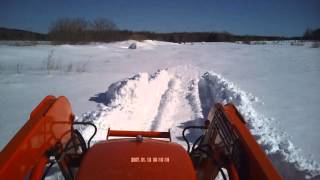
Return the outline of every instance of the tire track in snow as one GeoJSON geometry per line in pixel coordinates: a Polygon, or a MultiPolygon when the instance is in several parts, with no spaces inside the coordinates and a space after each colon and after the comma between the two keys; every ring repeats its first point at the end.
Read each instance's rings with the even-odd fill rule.
{"type": "MultiPolygon", "coordinates": [[[[109,94],[110,99],[106,99],[107,105],[100,104],[98,111],[90,112],[84,115],[82,119],[85,121],[92,121],[97,126],[98,130],[97,134],[94,139],[94,141],[104,140],[106,138],[107,128],[123,130],[148,130],[149,128],[150,120],[156,116],[160,102],[162,96],[168,88],[168,84],[171,78],[168,72],[164,70],[161,70],[152,75],[145,73],[141,73],[132,77],[111,85],[109,89],[106,93],[109,94]]],[[[83,130],[84,137],[89,138],[93,131],[92,129],[88,128],[83,130]]]]}
{"type": "Polygon", "coordinates": [[[161,98],[161,100],[158,108],[158,112],[156,116],[152,122],[150,129],[152,131],[165,131],[170,128],[171,128],[172,124],[172,120],[170,119],[173,113],[175,112],[177,104],[179,100],[177,97],[178,96],[178,92],[181,81],[178,79],[174,78],[170,80],[168,84],[168,88],[161,98]]]}
{"type": "MultiPolygon", "coordinates": [[[[150,130],[157,131],[166,131],[169,129],[171,130],[172,140],[179,143],[184,146],[186,146],[185,142],[182,139],[182,131],[184,127],[191,125],[197,125],[202,122],[202,115],[199,96],[198,93],[198,83],[199,79],[195,75],[191,76],[188,74],[184,74],[185,71],[182,71],[175,69],[175,71],[169,71],[172,77],[172,78],[169,82],[167,91],[163,95],[158,109],[158,113],[152,122],[150,130]]],[[[199,131],[192,131],[186,136],[190,139],[193,140],[199,135],[199,131]]]]}
{"type": "MultiPolygon", "coordinates": [[[[170,69],[168,71],[171,75],[173,77],[169,85],[168,91],[166,92],[161,100],[158,113],[154,120],[150,130],[165,131],[171,129],[172,140],[186,147],[186,145],[182,137],[182,131],[184,127],[191,125],[198,125],[203,123],[202,119],[203,119],[198,90],[198,83],[199,79],[198,72],[192,68],[183,66],[170,69]]],[[[199,135],[199,131],[195,130],[186,135],[189,139],[193,140],[199,135]]]]}
{"type": "MultiPolygon", "coordinates": [[[[98,126],[98,132],[93,141],[105,140],[107,129],[146,130],[166,131],[170,128],[173,140],[180,143],[185,146],[185,144],[182,140],[181,135],[183,128],[188,125],[193,125],[202,118],[201,109],[197,86],[198,80],[197,72],[187,69],[176,68],[172,70],[162,70],[150,75],[146,73],[141,73],[132,77],[111,85],[106,93],[106,101],[105,105],[99,104],[99,110],[84,114],[82,118],[83,121],[91,121],[98,126]]],[[[92,129],[89,128],[82,131],[87,140],[92,133],[92,129]]]]}

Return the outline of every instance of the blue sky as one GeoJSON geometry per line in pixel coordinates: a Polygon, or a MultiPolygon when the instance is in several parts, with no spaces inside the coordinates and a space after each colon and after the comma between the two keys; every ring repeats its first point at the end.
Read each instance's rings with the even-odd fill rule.
{"type": "Polygon", "coordinates": [[[175,0],[74,0],[1,0],[0,13],[0,26],[30,30],[38,32],[47,32],[51,22],[59,18],[66,17],[82,17],[91,20],[97,17],[106,17],[111,19],[117,24],[120,29],[139,30],[146,30],[160,32],[187,31],[227,31],[236,34],[276,35],[285,36],[292,36],[301,35],[308,28],[320,28],[320,0],[175,0]]]}

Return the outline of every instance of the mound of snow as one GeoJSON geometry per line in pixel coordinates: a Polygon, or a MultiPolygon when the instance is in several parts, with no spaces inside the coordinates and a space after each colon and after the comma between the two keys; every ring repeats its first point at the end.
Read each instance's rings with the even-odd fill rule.
{"type": "Polygon", "coordinates": [[[286,161],[295,165],[297,169],[306,173],[306,179],[320,175],[320,165],[310,157],[308,158],[302,155],[301,150],[293,145],[288,139],[285,134],[276,130],[272,124],[272,119],[263,117],[257,113],[253,107],[253,103],[259,100],[251,94],[243,91],[238,88],[233,84],[214,72],[207,72],[202,77],[199,83],[199,95],[202,102],[202,108],[206,116],[211,106],[218,102],[223,104],[232,103],[236,106],[246,121],[247,125],[251,132],[256,138],[259,144],[263,145],[264,149],[267,154],[276,154],[285,159],[286,161]]]}
{"type": "Polygon", "coordinates": [[[138,41],[134,40],[130,40],[126,41],[115,43],[119,45],[117,46],[123,49],[133,49],[137,48],[145,50],[151,50],[157,47],[157,46],[172,45],[177,45],[179,44],[168,42],[157,41],[151,40],[138,41]],[[129,47],[133,46],[132,47],[132,48],[129,47]]]}
{"type": "MultiPolygon", "coordinates": [[[[170,77],[167,71],[162,70],[152,75],[145,73],[140,73],[131,78],[118,82],[110,86],[109,90],[107,93],[107,97],[106,101],[108,104],[107,106],[101,105],[100,107],[100,111],[96,112],[92,112],[84,115],[84,119],[92,121],[98,126],[98,132],[94,140],[96,141],[105,139],[107,130],[109,128],[115,129],[138,130],[143,130],[148,129],[150,122],[157,114],[157,107],[159,106],[161,97],[168,87],[168,84],[170,77]]],[[[85,137],[90,137],[93,130],[89,129],[83,132],[85,137]]]]}

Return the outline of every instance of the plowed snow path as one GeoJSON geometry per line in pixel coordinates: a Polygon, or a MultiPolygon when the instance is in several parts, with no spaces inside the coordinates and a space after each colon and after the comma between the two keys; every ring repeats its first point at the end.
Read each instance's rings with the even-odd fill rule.
{"type": "MultiPolygon", "coordinates": [[[[96,112],[92,112],[84,115],[84,120],[94,121],[98,128],[98,134],[95,136],[94,141],[102,140],[106,138],[106,133],[108,128],[114,129],[139,130],[168,131],[170,128],[173,141],[180,142],[182,130],[186,123],[191,124],[200,124],[203,117],[201,107],[198,90],[198,85],[199,77],[196,71],[188,71],[184,73],[186,69],[182,68],[178,68],[173,70],[162,70],[152,75],[145,73],[141,73],[131,78],[111,85],[106,93],[107,98],[105,102],[110,102],[100,106],[100,110],[96,112]]],[[[92,132],[91,128],[83,131],[87,139],[92,132]]]]}
{"type": "MultiPolygon", "coordinates": [[[[256,137],[258,142],[263,145],[266,152],[271,155],[274,155],[272,160],[277,165],[279,170],[285,174],[288,170],[296,177],[303,178],[305,174],[311,177],[320,174],[320,166],[314,160],[303,157],[295,146],[289,141],[287,137],[273,128],[271,119],[263,117],[256,112],[252,104],[259,100],[251,94],[237,88],[236,86],[219,75],[212,72],[205,73],[200,76],[199,71],[188,66],[181,66],[164,70],[160,70],[153,74],[144,73],[140,73],[130,78],[112,84],[104,95],[98,110],[84,114],[79,120],[86,121],[91,121],[97,126],[98,130],[97,135],[94,137],[93,142],[105,140],[108,128],[116,130],[141,130],[166,131],[171,130],[172,141],[176,142],[185,147],[186,145],[182,138],[182,131],[184,127],[191,125],[198,125],[203,124],[203,120],[206,116],[210,107],[216,103],[233,103],[244,117],[251,132],[256,137]],[[292,163],[289,165],[285,163],[292,163]]],[[[199,135],[200,131],[191,131],[186,137],[193,142],[199,135]]],[[[93,128],[82,129],[85,139],[89,139],[93,132],[93,128]]]]}

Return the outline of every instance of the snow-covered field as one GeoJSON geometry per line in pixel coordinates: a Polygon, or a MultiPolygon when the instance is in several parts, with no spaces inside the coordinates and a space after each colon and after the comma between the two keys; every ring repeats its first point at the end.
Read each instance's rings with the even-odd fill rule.
{"type": "MultiPolygon", "coordinates": [[[[144,130],[166,130],[170,128],[173,135],[173,140],[185,146],[181,138],[182,128],[187,125],[201,123],[207,112],[209,107],[216,102],[226,103],[231,102],[237,106],[245,118],[251,131],[268,154],[277,168],[286,179],[320,178],[320,140],[320,116],[317,112],[320,106],[320,57],[320,48],[310,48],[311,44],[306,42],[304,46],[293,46],[288,42],[274,43],[270,42],[264,45],[247,45],[231,43],[208,43],[176,44],[152,41],[137,42],[137,49],[127,49],[132,41],[106,44],[74,45],[62,45],[56,46],[43,44],[34,46],[15,46],[4,43],[0,44],[0,145],[1,149],[26,121],[31,110],[48,94],[59,95],[64,95],[68,97],[79,120],[92,121],[98,126],[98,134],[94,140],[100,140],[105,138],[108,127],[115,129],[144,130]]],[[[84,136],[90,135],[91,129],[83,129],[84,136]]]]}

